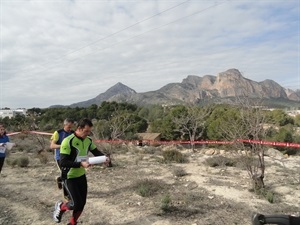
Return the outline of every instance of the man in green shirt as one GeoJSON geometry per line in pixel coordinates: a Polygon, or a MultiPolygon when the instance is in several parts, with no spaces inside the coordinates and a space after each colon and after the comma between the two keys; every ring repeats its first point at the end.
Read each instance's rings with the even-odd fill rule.
{"type": "MultiPolygon", "coordinates": [[[[86,203],[87,191],[87,181],[85,173],[85,169],[89,167],[90,165],[88,161],[88,153],[91,152],[95,156],[103,156],[104,154],[96,148],[97,147],[89,136],[91,132],[93,126],[92,122],[88,119],[83,119],[78,123],[76,131],[72,134],[65,138],[61,144],[60,151],[60,168],[61,166],[63,184],[65,188],[69,193],[70,201],[63,203],[62,201],[58,201],[55,205],[55,209],[53,213],[53,218],[55,222],[60,223],[63,213],[68,210],[73,210],[72,216],[68,224],[69,225],[76,225],[77,221],[83,210],[86,203]]],[[[110,159],[108,156],[106,163],[110,163],[110,159]]]]}

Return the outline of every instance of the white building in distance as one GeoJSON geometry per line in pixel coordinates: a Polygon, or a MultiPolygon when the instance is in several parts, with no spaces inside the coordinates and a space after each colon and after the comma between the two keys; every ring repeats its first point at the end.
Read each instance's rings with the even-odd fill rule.
{"type": "Polygon", "coordinates": [[[0,109],[0,118],[4,118],[6,117],[11,118],[19,114],[20,115],[22,115],[26,116],[27,110],[25,109],[0,109]]]}

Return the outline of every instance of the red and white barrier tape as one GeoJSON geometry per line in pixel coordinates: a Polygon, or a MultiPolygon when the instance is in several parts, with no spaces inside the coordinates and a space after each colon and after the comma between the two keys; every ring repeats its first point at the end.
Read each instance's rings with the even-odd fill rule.
{"type": "Polygon", "coordinates": [[[31,131],[21,131],[23,132],[18,132],[8,133],[7,136],[11,136],[22,133],[27,134],[35,134],[48,135],[52,135],[52,133],[43,132],[31,131]]]}
{"type": "MultiPolygon", "coordinates": [[[[232,144],[235,142],[233,141],[217,141],[213,140],[193,141],[163,141],[147,140],[143,140],[142,143],[157,144],[167,144],[165,145],[174,144],[232,144]]],[[[300,148],[300,144],[298,143],[278,142],[267,141],[259,140],[244,140],[240,139],[235,141],[236,142],[249,143],[266,145],[279,146],[283,147],[300,148]]],[[[93,140],[97,143],[127,143],[134,142],[138,143],[140,141],[136,140],[93,140]]],[[[22,133],[29,134],[27,133],[33,134],[50,135],[51,137],[52,133],[35,131],[23,131],[21,132],[16,132],[6,134],[9,136],[16,135],[22,133]]]]}

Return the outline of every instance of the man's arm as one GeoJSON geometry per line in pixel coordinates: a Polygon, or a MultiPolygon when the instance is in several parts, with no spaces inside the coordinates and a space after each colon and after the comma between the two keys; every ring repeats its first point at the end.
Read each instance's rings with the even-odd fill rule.
{"type": "Polygon", "coordinates": [[[109,167],[112,167],[112,164],[111,159],[109,154],[105,154],[99,150],[96,145],[92,140],[91,138],[91,142],[90,151],[94,156],[103,156],[105,155],[106,157],[106,161],[107,162],[103,163],[109,167]]]}
{"type": "Polygon", "coordinates": [[[57,141],[53,140],[51,140],[50,147],[50,149],[56,149],[60,148],[60,145],[56,144],[57,141]]]}
{"type": "Polygon", "coordinates": [[[57,144],[58,138],[59,140],[59,135],[57,131],[55,131],[52,136],[51,138],[50,149],[55,149],[60,148],[60,145],[57,144]]]}
{"type": "Polygon", "coordinates": [[[90,151],[94,156],[104,156],[105,154],[101,152],[101,151],[96,148],[90,151]]]}
{"type": "Polygon", "coordinates": [[[106,157],[106,162],[104,164],[109,167],[112,167],[113,166],[111,160],[111,159],[109,154],[105,154],[101,152],[101,151],[96,148],[92,150],[91,149],[91,153],[95,156],[101,156],[105,155],[106,157]]]}
{"type": "Polygon", "coordinates": [[[60,153],[60,165],[61,167],[72,168],[80,168],[81,166],[81,162],[77,162],[70,159],[70,155],[66,154],[64,154],[60,153]]]}

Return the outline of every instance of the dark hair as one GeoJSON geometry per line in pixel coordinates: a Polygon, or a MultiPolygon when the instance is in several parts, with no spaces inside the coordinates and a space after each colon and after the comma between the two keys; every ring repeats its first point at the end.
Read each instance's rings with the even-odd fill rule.
{"type": "Polygon", "coordinates": [[[93,124],[90,119],[85,118],[81,120],[80,120],[77,125],[77,128],[84,128],[86,126],[92,127],[93,125],[93,124]]]}

